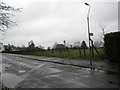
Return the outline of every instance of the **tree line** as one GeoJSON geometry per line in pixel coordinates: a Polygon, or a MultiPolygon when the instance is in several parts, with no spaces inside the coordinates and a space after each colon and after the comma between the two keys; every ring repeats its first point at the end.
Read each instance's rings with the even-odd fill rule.
{"type": "Polygon", "coordinates": [[[81,41],[83,42],[81,43],[78,41],[76,41],[76,42],[72,44],[67,44],[66,46],[65,40],[62,44],[54,43],[54,45],[52,47],[48,46],[47,49],[43,48],[45,47],[41,45],[37,46],[35,44],[33,40],[32,40],[28,42],[28,46],[26,48],[24,45],[20,46],[16,46],[8,44],[9,45],[4,45],[4,51],[6,52],[19,51],[27,51],[31,52],[38,51],[44,51],[57,50],[57,48],[59,52],[60,50],[58,49],[65,49],[63,48],[67,49],[65,48],[72,49],[87,49],[88,48],[85,41],[81,41]]]}

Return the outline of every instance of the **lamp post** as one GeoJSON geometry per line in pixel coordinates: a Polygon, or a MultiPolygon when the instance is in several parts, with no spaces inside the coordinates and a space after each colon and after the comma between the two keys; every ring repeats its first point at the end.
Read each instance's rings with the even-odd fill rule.
{"type": "MultiPolygon", "coordinates": [[[[89,15],[91,7],[88,3],[85,3],[85,5],[89,6],[87,17],[88,28],[88,32],[89,44],[90,55],[91,57],[91,47],[90,42],[91,38],[90,37],[91,33],[90,32],[89,19],[89,15]]],[[[92,65],[92,60],[90,60],[90,65],[92,65]]]]}

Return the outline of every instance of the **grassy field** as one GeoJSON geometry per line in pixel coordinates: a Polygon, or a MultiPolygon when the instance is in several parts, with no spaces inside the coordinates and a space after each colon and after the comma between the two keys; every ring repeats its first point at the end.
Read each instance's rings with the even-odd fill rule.
{"type": "MultiPolygon", "coordinates": [[[[40,56],[56,57],[64,58],[75,59],[90,59],[91,57],[90,58],[90,53],[89,49],[86,49],[85,51],[86,55],[84,55],[84,51],[82,49],[80,54],[79,49],[72,49],[67,52],[67,51],[62,52],[56,51],[46,51],[32,52],[24,53],[26,54],[40,56]]],[[[105,58],[104,52],[103,48],[98,48],[100,49],[97,49],[99,53],[98,55],[94,50],[94,59],[100,59],[105,58]]]]}

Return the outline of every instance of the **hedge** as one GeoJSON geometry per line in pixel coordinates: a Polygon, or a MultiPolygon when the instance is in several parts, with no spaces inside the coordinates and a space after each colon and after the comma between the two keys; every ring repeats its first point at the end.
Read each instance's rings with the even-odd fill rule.
{"type": "Polygon", "coordinates": [[[117,62],[115,61],[120,62],[120,32],[114,32],[106,34],[104,39],[105,43],[105,49],[106,55],[109,60],[113,61],[117,62]]]}

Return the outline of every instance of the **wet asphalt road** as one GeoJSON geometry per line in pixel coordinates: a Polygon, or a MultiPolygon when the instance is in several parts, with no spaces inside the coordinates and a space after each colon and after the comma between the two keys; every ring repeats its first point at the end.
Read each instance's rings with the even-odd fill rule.
{"type": "Polygon", "coordinates": [[[30,59],[22,58],[14,56],[10,54],[3,54],[2,57],[2,80],[5,86],[6,86],[9,88],[13,88],[17,87],[22,88],[118,88],[119,86],[119,82],[120,76],[118,75],[110,74],[106,72],[88,70],[81,68],[65,65],[58,64],[47,62],[43,62],[30,59]]]}

